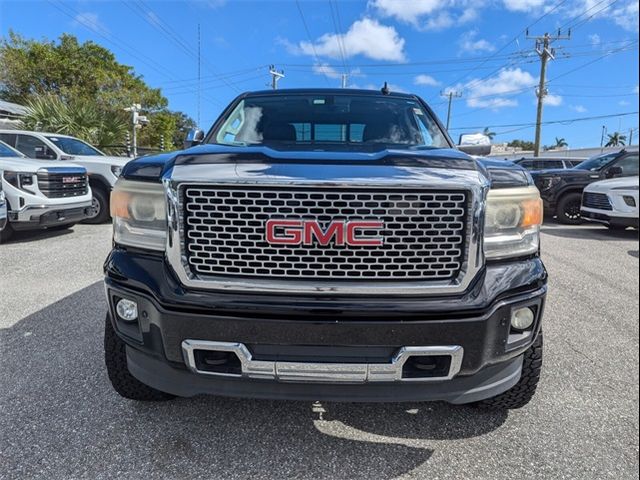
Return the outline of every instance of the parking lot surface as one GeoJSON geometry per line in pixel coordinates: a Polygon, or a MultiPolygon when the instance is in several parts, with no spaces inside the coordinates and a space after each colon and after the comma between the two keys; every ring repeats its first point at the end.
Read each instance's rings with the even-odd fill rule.
{"type": "Polygon", "coordinates": [[[442,404],[353,404],[262,401],[205,397],[144,405],[122,399],[111,390],[103,363],[101,343],[106,305],[101,280],[101,266],[110,246],[110,226],[79,225],[69,232],[20,234],[0,251],[0,478],[333,478],[337,479],[444,478],[502,479],[527,478],[638,478],[638,232],[610,232],[599,226],[567,227],[553,224],[543,226],[543,256],[550,274],[548,303],[545,321],[545,363],[541,385],[533,402],[522,410],[505,413],[490,413],[442,404]]]}

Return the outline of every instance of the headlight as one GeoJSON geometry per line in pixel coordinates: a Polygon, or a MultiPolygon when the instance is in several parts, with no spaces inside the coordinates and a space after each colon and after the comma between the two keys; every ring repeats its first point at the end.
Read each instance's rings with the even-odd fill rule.
{"type": "Polygon", "coordinates": [[[561,181],[561,177],[544,177],[540,183],[540,190],[542,191],[546,191],[552,188],[561,181]]]}
{"type": "Polygon", "coordinates": [[[167,232],[166,207],[165,193],[162,184],[131,181],[120,179],[116,184],[111,194],[111,215],[113,219],[114,231],[114,241],[119,244],[154,250],[164,250],[167,232]]]}
{"type": "Polygon", "coordinates": [[[28,187],[33,186],[34,182],[34,175],[31,173],[24,173],[9,171],[4,171],[3,175],[5,180],[11,185],[19,189],[25,189],[22,187],[28,187]]]}
{"type": "Polygon", "coordinates": [[[112,165],[111,168],[111,170],[114,176],[116,177],[120,177],[122,171],[122,167],[117,165],[112,165]]]}
{"type": "Polygon", "coordinates": [[[500,259],[535,254],[539,248],[539,232],[543,217],[543,207],[539,192],[534,186],[528,187],[490,190],[487,199],[484,236],[484,251],[487,259],[500,259]]]}

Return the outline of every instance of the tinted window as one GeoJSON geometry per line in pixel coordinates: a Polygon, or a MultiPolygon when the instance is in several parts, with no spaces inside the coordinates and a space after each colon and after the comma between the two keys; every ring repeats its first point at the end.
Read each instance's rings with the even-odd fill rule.
{"type": "Polygon", "coordinates": [[[36,148],[47,149],[46,145],[42,141],[35,137],[29,135],[25,135],[19,134],[17,137],[17,142],[15,148],[24,154],[28,157],[32,158],[36,158],[36,148]]]}
{"type": "Polygon", "coordinates": [[[549,161],[543,162],[543,168],[548,169],[564,169],[564,163],[561,161],[557,161],[553,160],[555,161],[549,161]]]}
{"type": "Polygon", "coordinates": [[[521,166],[526,169],[533,169],[534,165],[533,161],[524,161],[517,163],[521,166]]]}
{"type": "Polygon", "coordinates": [[[53,143],[65,153],[71,155],[99,156],[103,155],[98,150],[86,143],[78,139],[65,137],[47,136],[46,138],[53,143]]]}
{"type": "Polygon", "coordinates": [[[1,133],[0,136],[0,141],[4,142],[10,146],[15,148],[16,136],[16,134],[1,133]]]}
{"type": "Polygon", "coordinates": [[[639,176],[639,157],[636,153],[635,155],[629,155],[616,162],[614,166],[622,168],[622,176],[639,176]]]}
{"type": "Polygon", "coordinates": [[[449,142],[435,121],[417,100],[409,98],[352,95],[346,94],[330,95],[324,94],[310,95],[269,95],[244,98],[223,121],[211,137],[210,142],[232,145],[264,145],[283,149],[304,147],[330,149],[368,148],[376,150],[395,147],[408,148],[450,148],[449,142]]]}
{"type": "Polygon", "coordinates": [[[575,168],[583,170],[595,171],[599,170],[609,163],[613,161],[620,153],[614,153],[612,154],[608,154],[596,156],[582,162],[575,167],[575,168]]]}

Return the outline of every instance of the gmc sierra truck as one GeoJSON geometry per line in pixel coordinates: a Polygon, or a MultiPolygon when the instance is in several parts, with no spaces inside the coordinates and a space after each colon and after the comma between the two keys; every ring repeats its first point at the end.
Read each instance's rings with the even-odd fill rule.
{"type": "Polygon", "coordinates": [[[433,112],[418,96],[383,91],[308,89],[245,93],[233,101],[208,132],[191,131],[182,151],[141,158],[126,164],[112,194],[113,248],[104,264],[108,307],[104,340],[106,367],[115,391],[126,398],[145,401],[206,394],[260,398],[382,402],[437,400],[499,409],[518,408],[528,403],[536,390],[542,363],[542,321],[548,277],[539,255],[539,234],[543,204],[528,172],[508,162],[481,162],[457,149],[433,112]]]}

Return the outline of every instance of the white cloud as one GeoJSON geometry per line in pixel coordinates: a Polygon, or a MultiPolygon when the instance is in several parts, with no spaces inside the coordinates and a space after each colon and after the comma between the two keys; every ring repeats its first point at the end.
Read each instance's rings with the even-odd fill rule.
{"type": "Polygon", "coordinates": [[[556,107],[562,105],[563,101],[563,97],[559,95],[549,94],[548,95],[544,97],[544,104],[545,106],[556,107]]]}
{"type": "Polygon", "coordinates": [[[588,38],[591,44],[595,46],[599,45],[601,42],[601,37],[597,34],[592,34],[588,36],[588,38]]]}
{"type": "Polygon", "coordinates": [[[462,86],[456,86],[457,89],[463,88],[466,92],[465,96],[467,105],[472,108],[488,108],[497,109],[505,107],[514,107],[518,105],[518,101],[513,98],[509,98],[509,95],[514,95],[522,92],[529,88],[532,88],[537,83],[537,79],[527,72],[519,68],[502,69],[495,77],[487,79],[475,79],[462,86]]]}
{"type": "Polygon", "coordinates": [[[324,75],[329,78],[336,79],[341,78],[342,74],[333,67],[325,63],[320,64],[314,64],[312,68],[313,72],[320,75],[324,75]]]}
{"type": "Polygon", "coordinates": [[[416,85],[427,86],[439,86],[441,83],[431,76],[424,74],[419,74],[421,75],[417,75],[414,79],[414,84],[416,85]]]}
{"type": "Polygon", "coordinates": [[[631,31],[638,32],[639,28],[639,2],[636,0],[631,0],[630,2],[617,8],[613,8],[608,14],[616,24],[626,30],[631,31]]]}
{"type": "Polygon", "coordinates": [[[73,20],[73,26],[81,25],[95,32],[102,33],[108,33],[109,31],[104,24],[100,21],[98,14],[90,12],[84,12],[76,15],[73,20]]]}
{"type": "Polygon", "coordinates": [[[390,17],[424,31],[437,31],[452,27],[466,24],[478,18],[480,9],[485,7],[486,3],[476,0],[370,0],[368,4],[382,17],[390,17]]]}
{"type": "Polygon", "coordinates": [[[636,85],[634,89],[634,93],[637,95],[639,94],[640,90],[638,85],[636,85]]]}
{"type": "Polygon", "coordinates": [[[506,9],[515,12],[528,12],[535,11],[539,9],[545,5],[545,0],[503,0],[504,5],[506,9]]]}
{"type": "Polygon", "coordinates": [[[333,33],[327,33],[323,35],[314,43],[302,41],[298,44],[296,50],[305,55],[315,55],[337,59],[341,57],[341,42],[344,48],[344,56],[349,57],[360,55],[376,60],[395,61],[400,62],[405,60],[405,54],[404,49],[405,41],[398,33],[394,27],[386,26],[371,18],[364,18],[353,23],[346,33],[338,35],[333,33]]]}
{"type": "Polygon", "coordinates": [[[585,113],[587,112],[587,108],[582,105],[571,105],[570,108],[578,113],[585,113]]]}
{"type": "Polygon", "coordinates": [[[618,105],[623,106],[629,106],[630,104],[631,103],[625,100],[622,100],[618,102],[618,105]]]}
{"type": "Polygon", "coordinates": [[[478,34],[477,30],[470,30],[462,35],[458,43],[460,48],[459,49],[459,53],[472,53],[491,52],[495,51],[495,46],[488,41],[484,39],[478,39],[476,38],[478,34]]]}

